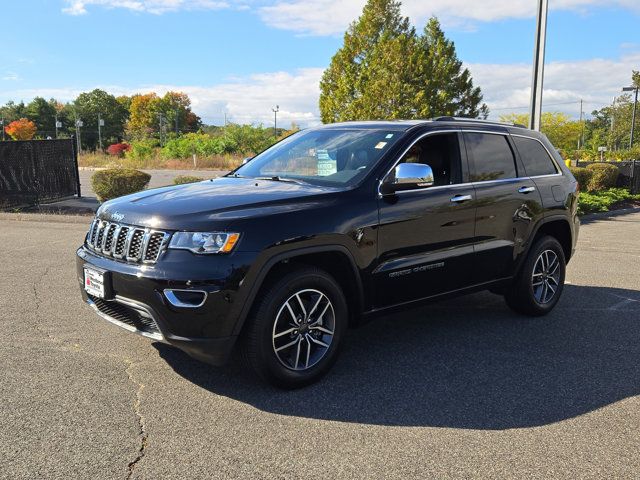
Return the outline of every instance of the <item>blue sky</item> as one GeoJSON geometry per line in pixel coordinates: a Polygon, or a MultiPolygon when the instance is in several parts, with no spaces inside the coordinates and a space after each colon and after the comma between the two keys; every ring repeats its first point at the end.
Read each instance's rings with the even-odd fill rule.
{"type": "MultiPolygon", "coordinates": [[[[365,0],[25,0],[3,4],[3,23],[3,48],[0,52],[0,101],[29,100],[37,95],[69,100],[81,91],[99,87],[117,94],[175,89],[187,92],[192,98],[195,110],[206,122],[221,123],[224,113],[237,122],[271,122],[271,105],[280,104],[282,121],[309,124],[317,122],[318,79],[341,43],[341,35],[349,21],[358,16],[365,0]]],[[[579,98],[585,99],[587,112],[611,100],[628,80],[632,69],[640,69],[640,0],[550,0],[545,101],[548,110],[561,110],[577,116],[579,98]]],[[[405,0],[403,10],[420,29],[431,14],[439,15],[448,36],[456,42],[459,57],[468,65],[494,116],[512,111],[526,111],[533,44],[535,0],[405,0]]]]}

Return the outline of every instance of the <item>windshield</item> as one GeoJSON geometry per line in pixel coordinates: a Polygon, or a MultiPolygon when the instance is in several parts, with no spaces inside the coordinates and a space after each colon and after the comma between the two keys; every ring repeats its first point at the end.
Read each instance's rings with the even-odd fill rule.
{"type": "Polygon", "coordinates": [[[262,177],[275,180],[297,180],[320,185],[335,186],[343,186],[355,184],[364,177],[401,135],[400,131],[387,130],[337,129],[323,129],[299,132],[285,139],[257,156],[234,172],[231,176],[254,177],[262,177]]]}

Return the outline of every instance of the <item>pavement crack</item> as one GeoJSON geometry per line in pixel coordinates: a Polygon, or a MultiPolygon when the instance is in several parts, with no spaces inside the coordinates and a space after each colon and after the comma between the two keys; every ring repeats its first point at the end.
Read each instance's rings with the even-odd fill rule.
{"type": "Polygon", "coordinates": [[[40,296],[38,288],[39,284],[42,280],[42,279],[47,277],[50,271],[50,266],[46,266],[44,271],[39,279],[32,282],[32,287],[34,298],[34,303],[35,319],[34,328],[41,333],[51,340],[56,340],[56,338],[43,328],[40,322],[41,320],[41,315],[42,299],[40,296]]]}
{"type": "Polygon", "coordinates": [[[134,412],[137,418],[138,428],[138,436],[140,441],[136,456],[128,465],[126,480],[132,478],[134,471],[138,464],[145,456],[148,435],[146,431],[145,423],[145,419],[140,409],[141,405],[142,392],[144,388],[144,384],[135,379],[132,372],[132,369],[135,363],[125,358],[124,361],[127,366],[126,371],[129,381],[136,387],[135,394],[135,400],[133,406],[134,412]]]}

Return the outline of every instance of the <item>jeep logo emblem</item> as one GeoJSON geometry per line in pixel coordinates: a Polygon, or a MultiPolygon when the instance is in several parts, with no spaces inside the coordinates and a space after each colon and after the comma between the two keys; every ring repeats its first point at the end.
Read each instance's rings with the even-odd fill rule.
{"type": "Polygon", "coordinates": [[[119,222],[123,220],[125,216],[125,215],[120,213],[116,211],[117,212],[112,213],[111,215],[111,219],[119,222]]]}

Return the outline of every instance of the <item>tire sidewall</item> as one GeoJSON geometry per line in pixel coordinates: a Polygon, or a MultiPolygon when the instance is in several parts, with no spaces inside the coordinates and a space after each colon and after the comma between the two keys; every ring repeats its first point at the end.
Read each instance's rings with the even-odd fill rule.
{"type": "Polygon", "coordinates": [[[523,280],[527,286],[526,292],[528,301],[531,305],[539,314],[543,315],[550,312],[555,306],[559,300],[562,294],[564,286],[566,273],[566,262],[563,249],[559,242],[555,238],[546,236],[542,238],[534,245],[523,270],[523,280]],[[558,257],[560,264],[560,271],[559,284],[555,294],[551,301],[545,304],[538,303],[535,297],[532,278],[534,268],[540,254],[546,250],[552,250],[558,257]]]}
{"type": "Polygon", "coordinates": [[[346,301],[340,288],[333,278],[321,271],[298,271],[288,275],[278,282],[270,291],[255,319],[257,323],[258,356],[262,361],[262,374],[271,382],[286,388],[294,388],[306,385],[313,382],[327,372],[335,361],[347,326],[348,316],[346,301]],[[304,371],[295,371],[288,368],[281,363],[273,350],[272,339],[274,323],[278,312],[282,306],[294,293],[306,289],[316,289],[328,297],[332,304],[335,316],[334,333],[330,347],[323,358],[315,365],[304,371]]]}

